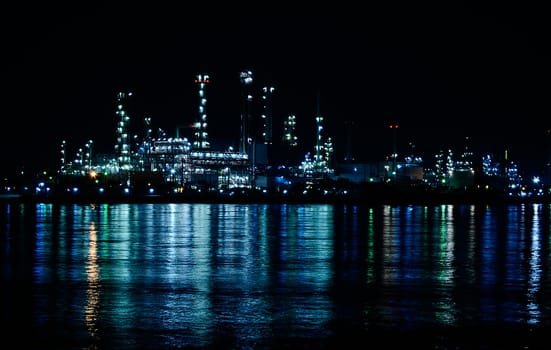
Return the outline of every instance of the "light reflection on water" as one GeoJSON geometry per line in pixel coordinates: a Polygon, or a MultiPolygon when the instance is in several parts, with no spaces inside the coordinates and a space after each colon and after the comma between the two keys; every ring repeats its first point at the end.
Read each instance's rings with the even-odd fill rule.
{"type": "Polygon", "coordinates": [[[343,340],[351,336],[367,339],[380,336],[379,330],[387,332],[429,331],[431,342],[453,341],[436,332],[441,328],[458,330],[480,327],[548,327],[551,314],[550,285],[549,205],[538,204],[507,206],[444,205],[428,206],[260,205],[210,204],[130,204],[102,205],[4,204],[4,214],[0,223],[4,233],[2,242],[3,284],[8,286],[8,297],[3,300],[3,321],[25,327],[44,343],[61,348],[144,348],[219,347],[262,348],[303,344],[318,345],[343,340]]]}

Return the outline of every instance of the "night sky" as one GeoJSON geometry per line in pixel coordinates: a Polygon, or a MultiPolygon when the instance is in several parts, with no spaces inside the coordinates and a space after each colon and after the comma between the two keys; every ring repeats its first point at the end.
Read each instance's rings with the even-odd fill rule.
{"type": "Polygon", "coordinates": [[[381,160],[393,150],[389,123],[399,123],[398,150],[401,157],[412,150],[430,164],[438,150],[451,148],[458,154],[467,143],[473,151],[501,157],[506,149],[511,159],[528,169],[540,170],[549,158],[548,136],[551,88],[550,26],[542,4],[527,2],[454,2],[365,4],[335,8],[323,4],[321,8],[272,7],[278,3],[263,3],[253,8],[233,1],[229,6],[203,2],[192,6],[184,2],[105,2],[88,2],[77,5],[33,1],[3,7],[1,23],[2,57],[1,73],[3,126],[1,139],[3,170],[58,168],[61,140],[67,140],[69,158],[91,138],[96,153],[113,153],[116,136],[115,96],[118,91],[133,91],[129,106],[131,122],[139,128],[144,117],[151,117],[154,125],[175,136],[176,126],[191,125],[199,112],[195,74],[209,74],[212,80],[207,89],[209,133],[213,147],[238,144],[241,109],[239,71],[251,69],[257,90],[266,84],[274,85],[274,123],[281,123],[288,114],[296,114],[299,141],[305,150],[313,151],[317,110],[324,117],[325,133],[333,138],[338,159],[344,158],[345,121],[354,121],[352,153],[359,161],[381,160]]]}

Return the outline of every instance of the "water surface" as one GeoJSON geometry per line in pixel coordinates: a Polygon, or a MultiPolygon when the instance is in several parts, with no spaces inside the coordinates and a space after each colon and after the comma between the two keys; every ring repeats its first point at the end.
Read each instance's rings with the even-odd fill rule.
{"type": "Polygon", "coordinates": [[[406,343],[433,349],[544,348],[551,319],[550,204],[523,204],[510,206],[458,205],[409,206],[202,204],[119,204],[79,205],[2,203],[0,255],[2,263],[2,315],[4,338],[24,346],[61,349],[290,348],[378,348],[406,343]]]}

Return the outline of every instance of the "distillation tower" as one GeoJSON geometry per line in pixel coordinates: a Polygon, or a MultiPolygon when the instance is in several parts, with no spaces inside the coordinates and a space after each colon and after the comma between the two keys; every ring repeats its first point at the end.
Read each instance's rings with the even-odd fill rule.
{"type": "Polygon", "coordinates": [[[239,152],[246,154],[250,157],[251,155],[251,151],[250,146],[252,141],[251,136],[251,128],[252,120],[251,112],[252,96],[250,91],[252,86],[253,80],[252,72],[248,70],[240,72],[240,79],[242,86],[242,96],[243,108],[241,116],[240,141],[239,152]]]}
{"type": "Polygon", "coordinates": [[[274,87],[269,86],[265,86],[263,89],[262,101],[263,103],[263,112],[261,116],[263,124],[262,136],[264,144],[271,145],[273,141],[273,115],[272,98],[274,90],[274,87]]]}
{"type": "Polygon", "coordinates": [[[320,113],[320,97],[318,91],[317,100],[317,111],[315,119],[316,123],[316,137],[315,150],[313,159],[310,158],[310,153],[307,154],[305,159],[301,165],[302,171],[305,177],[312,179],[324,178],[334,171],[330,167],[331,161],[333,154],[333,146],[331,137],[325,138],[322,132],[324,128],[323,125],[323,118],[320,113]]]}
{"type": "Polygon", "coordinates": [[[244,86],[244,102],[241,129],[241,143],[239,153],[229,146],[222,150],[212,150],[208,139],[206,105],[207,101],[205,93],[206,86],[210,81],[209,75],[196,75],[195,83],[199,86],[199,114],[194,125],[194,139],[192,143],[186,138],[167,136],[160,128],[157,137],[152,136],[152,121],[150,117],[144,118],[145,131],[142,140],[130,137],[130,117],[126,110],[126,101],[133,94],[129,92],[119,92],[116,96],[116,143],[114,147],[114,154],[92,165],[92,140],[88,141],[85,149],[80,149],[74,162],[67,161],[66,141],[61,144],[61,163],[60,174],[74,176],[85,175],[86,171],[93,172],[98,186],[109,184],[110,189],[114,187],[113,183],[117,183],[129,191],[154,193],[154,188],[169,188],[173,191],[181,192],[187,189],[230,190],[237,188],[251,188],[254,183],[254,175],[251,171],[251,163],[249,153],[255,151],[252,147],[254,143],[251,131],[251,122],[250,103],[252,99],[249,90],[253,78],[250,70],[242,73],[242,82],[244,86]]]}
{"type": "Polygon", "coordinates": [[[282,143],[290,147],[294,147],[298,145],[298,138],[296,135],[296,117],[294,114],[290,114],[284,122],[283,129],[282,143]]]}
{"type": "Polygon", "coordinates": [[[314,161],[315,167],[321,167],[323,158],[322,155],[322,138],[323,122],[323,118],[320,113],[320,98],[318,92],[317,103],[317,112],[315,120],[316,122],[316,139],[315,150],[314,161]]]}
{"type": "Polygon", "coordinates": [[[210,148],[207,131],[207,121],[206,106],[207,100],[205,94],[205,90],[206,86],[209,82],[209,75],[196,75],[195,83],[199,85],[199,110],[198,119],[194,125],[195,129],[195,139],[193,145],[193,149],[206,149],[210,148]]]}
{"type": "Polygon", "coordinates": [[[117,143],[115,146],[115,152],[119,169],[126,171],[132,169],[131,163],[130,142],[129,129],[128,131],[130,118],[125,109],[125,102],[128,97],[132,96],[132,93],[119,92],[117,95],[117,107],[116,114],[119,118],[117,126],[117,143]]]}

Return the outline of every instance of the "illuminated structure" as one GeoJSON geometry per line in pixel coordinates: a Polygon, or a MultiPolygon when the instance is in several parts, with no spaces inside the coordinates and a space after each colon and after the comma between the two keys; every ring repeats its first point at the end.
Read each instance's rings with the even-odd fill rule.
{"type": "Polygon", "coordinates": [[[195,129],[195,139],[193,145],[193,149],[209,149],[210,145],[208,140],[207,127],[207,115],[205,110],[207,101],[205,94],[205,88],[209,81],[209,75],[196,75],[195,83],[199,85],[199,110],[198,119],[194,125],[195,129]]]}
{"type": "Polygon", "coordinates": [[[86,152],[84,155],[84,166],[85,172],[89,172],[92,168],[92,160],[93,144],[93,140],[90,140],[85,144],[86,152]]]}
{"type": "Polygon", "coordinates": [[[67,153],[66,146],[66,141],[64,140],[62,140],[60,154],[61,152],[61,157],[60,162],[61,166],[60,169],[60,173],[64,175],[66,174],[66,151],[67,153]]]}
{"type": "MultiPolygon", "coordinates": [[[[397,163],[396,137],[398,125],[393,123],[388,127],[393,133],[393,154],[378,162],[355,163],[348,142],[345,155],[345,164],[335,164],[339,170],[334,173],[332,166],[334,149],[331,137],[325,137],[323,122],[319,106],[319,94],[316,117],[316,138],[314,155],[307,153],[303,162],[293,160],[284,152],[283,163],[271,163],[260,157],[261,151],[273,143],[272,124],[272,100],[273,87],[263,87],[263,108],[261,133],[255,133],[251,118],[251,96],[252,75],[250,71],[243,71],[240,75],[242,86],[242,107],[239,152],[234,152],[232,145],[222,150],[211,150],[207,132],[205,87],[209,80],[208,75],[197,75],[195,81],[199,86],[199,117],[195,124],[193,143],[179,136],[176,128],[176,137],[171,137],[159,127],[153,138],[151,117],[144,118],[143,141],[139,141],[137,135],[130,139],[129,132],[130,119],[125,107],[126,99],[133,94],[118,92],[117,97],[116,114],[119,118],[116,125],[116,142],[114,154],[97,155],[93,150],[94,141],[90,140],[83,147],[79,148],[73,161],[68,161],[66,141],[61,143],[61,166],[58,174],[64,175],[58,186],[64,191],[72,192],[81,184],[86,184],[88,191],[99,190],[122,191],[127,194],[132,192],[154,194],[157,188],[165,192],[177,193],[192,190],[221,193],[248,193],[233,189],[255,189],[267,193],[270,189],[283,194],[292,193],[308,193],[311,189],[327,193],[339,191],[334,183],[326,180],[347,180],[352,183],[388,182],[390,174],[398,180],[397,185],[412,184],[422,188],[419,184],[453,190],[466,190],[472,188],[506,189],[511,197],[528,193],[517,165],[509,160],[506,151],[504,163],[495,163],[489,156],[482,158],[481,171],[485,182],[483,187],[474,176],[473,155],[467,146],[458,161],[454,160],[451,149],[437,155],[434,171],[423,168],[422,159],[413,155],[406,157],[404,162],[397,163]]],[[[297,146],[296,117],[290,114],[283,123],[283,134],[280,140],[288,151],[297,146]]],[[[350,134],[353,123],[346,122],[346,131],[350,134]]],[[[348,133],[346,141],[351,142],[348,133]]]]}
{"type": "Polygon", "coordinates": [[[334,149],[332,139],[331,137],[327,137],[324,143],[323,148],[323,152],[322,156],[323,162],[326,168],[323,170],[326,172],[330,171],[333,157],[334,149]]]}
{"type": "Polygon", "coordinates": [[[85,175],[91,171],[95,170],[95,166],[93,162],[93,141],[89,140],[84,146],[84,150],[82,147],[78,148],[76,153],[74,159],[71,161],[67,159],[67,143],[64,139],[61,144],[61,151],[60,167],[59,174],[66,175],[81,176],[85,175]]]}
{"type": "Polygon", "coordinates": [[[323,130],[323,117],[321,116],[319,107],[320,103],[319,95],[318,93],[317,106],[317,114],[315,119],[316,123],[316,140],[314,156],[312,160],[309,153],[307,153],[304,160],[299,168],[301,169],[305,177],[311,180],[323,179],[332,174],[334,170],[330,166],[333,154],[333,146],[331,138],[325,139],[322,132],[323,130]]]}
{"type": "MultiPolygon", "coordinates": [[[[240,187],[250,187],[253,179],[249,173],[249,158],[246,152],[234,152],[231,147],[223,151],[211,150],[206,129],[207,125],[205,86],[209,83],[210,79],[208,75],[197,75],[195,81],[199,86],[199,116],[194,125],[195,131],[193,145],[186,137],[170,137],[160,128],[156,138],[152,138],[151,117],[144,118],[145,133],[143,141],[136,143],[137,150],[133,152],[129,140],[128,131],[130,119],[124,108],[124,99],[132,94],[118,93],[117,98],[117,114],[120,118],[117,127],[117,141],[115,159],[96,166],[103,174],[119,175],[122,170],[128,170],[129,176],[127,184],[136,187],[141,184],[148,187],[148,191],[153,189],[154,184],[165,183],[177,191],[182,191],[187,188],[206,189],[218,189],[240,187]]],[[[245,130],[249,130],[250,116],[244,119],[245,130]]],[[[244,82],[247,86],[251,82],[245,77],[244,82]]],[[[249,106],[243,109],[249,115],[249,106]]],[[[249,135],[249,131],[245,131],[244,135],[249,135]]]]}
{"type": "Polygon", "coordinates": [[[324,129],[323,122],[323,118],[320,112],[320,97],[318,92],[317,103],[317,115],[315,119],[316,121],[316,140],[314,162],[314,176],[323,178],[332,173],[333,170],[330,165],[332,161],[333,153],[333,144],[331,138],[329,137],[326,138],[322,132],[324,129]]]}
{"type": "MultiPolygon", "coordinates": [[[[268,158],[268,149],[273,143],[273,119],[272,98],[275,87],[267,86],[263,87],[261,124],[257,131],[253,125],[251,111],[252,100],[251,89],[253,80],[251,71],[244,71],[240,73],[242,92],[242,107],[239,149],[236,153],[231,145],[222,150],[212,150],[208,139],[205,89],[210,80],[209,75],[196,75],[194,82],[199,86],[199,110],[198,117],[193,125],[194,133],[192,141],[178,135],[180,130],[176,127],[176,136],[171,136],[159,127],[154,137],[151,117],[144,117],[142,139],[138,140],[138,135],[130,137],[130,117],[126,110],[126,101],[133,93],[119,92],[116,96],[116,114],[118,118],[116,126],[116,141],[114,155],[97,156],[94,161],[92,150],[93,143],[90,139],[83,148],[79,148],[76,159],[69,163],[66,158],[66,143],[62,143],[61,174],[71,176],[93,175],[94,186],[115,190],[119,188],[126,194],[133,192],[145,194],[154,194],[156,190],[176,192],[183,192],[189,189],[203,191],[231,191],[236,188],[243,189],[251,189],[270,188],[276,181],[278,186],[286,182],[281,175],[281,170],[288,168],[287,174],[306,178],[311,185],[315,179],[324,179],[333,172],[329,165],[333,156],[333,140],[322,135],[323,119],[319,113],[319,98],[316,120],[317,133],[314,158],[308,157],[302,174],[299,166],[295,167],[286,163],[273,167],[268,158]]],[[[284,133],[281,142],[290,149],[297,147],[296,124],[296,115],[289,115],[284,122],[284,133]]]]}
{"type": "Polygon", "coordinates": [[[119,118],[116,131],[117,135],[117,143],[115,146],[115,152],[118,166],[120,170],[130,170],[132,167],[131,163],[130,140],[128,128],[129,126],[130,118],[125,109],[125,100],[133,94],[131,93],[118,92],[117,97],[117,107],[116,114],[119,118]]]}
{"type": "Polygon", "coordinates": [[[390,124],[388,129],[392,130],[392,145],[393,149],[392,153],[390,157],[392,161],[392,167],[390,170],[390,166],[387,166],[388,171],[391,176],[395,177],[397,173],[397,160],[398,156],[397,147],[397,131],[400,125],[396,124],[390,124]]]}
{"type": "Polygon", "coordinates": [[[441,187],[443,186],[447,187],[449,182],[449,178],[453,170],[453,152],[449,148],[447,152],[440,150],[438,154],[435,155],[435,165],[434,169],[435,177],[435,186],[441,187]]]}
{"type": "Polygon", "coordinates": [[[296,133],[295,128],[296,130],[296,116],[294,115],[289,115],[285,121],[284,122],[284,128],[282,141],[285,145],[289,146],[293,146],[293,147],[298,145],[296,133]]]}
{"type": "Polygon", "coordinates": [[[253,81],[252,72],[248,70],[240,72],[240,79],[242,86],[242,106],[240,136],[239,153],[245,153],[250,156],[251,151],[250,146],[252,142],[251,127],[252,124],[251,107],[252,100],[251,89],[253,81]]]}
{"type": "Polygon", "coordinates": [[[263,128],[262,135],[264,144],[271,145],[272,143],[273,132],[272,128],[273,120],[272,97],[273,95],[274,87],[264,87],[263,90],[262,100],[263,102],[263,112],[261,116],[263,123],[263,128]]]}
{"type": "Polygon", "coordinates": [[[319,108],[320,100],[318,93],[317,110],[317,114],[315,119],[316,123],[316,142],[315,146],[314,165],[316,167],[322,166],[323,159],[322,156],[322,142],[323,118],[320,114],[320,106],[319,108]]]}
{"type": "Polygon", "coordinates": [[[150,160],[151,148],[152,136],[151,121],[151,117],[145,117],[143,121],[144,123],[144,137],[143,142],[138,152],[141,156],[138,162],[139,164],[139,169],[143,171],[149,168],[151,164],[150,160]]]}
{"type": "Polygon", "coordinates": [[[190,179],[189,159],[189,155],[191,148],[190,142],[185,138],[161,138],[157,139],[153,139],[150,153],[151,171],[161,173],[164,179],[169,182],[182,184],[190,179]]]}
{"type": "Polygon", "coordinates": [[[273,133],[272,127],[273,123],[272,118],[273,118],[272,101],[274,88],[269,86],[264,86],[262,89],[262,98],[261,96],[262,106],[261,117],[259,121],[262,125],[251,125],[251,142],[250,146],[252,151],[250,155],[251,161],[251,169],[254,173],[254,180],[258,179],[259,174],[266,174],[266,172],[274,158],[273,133]]]}
{"type": "MultiPolygon", "coordinates": [[[[473,166],[473,153],[470,151],[468,143],[465,147],[458,160],[453,161],[450,174],[449,181],[449,187],[453,189],[465,189],[470,187],[474,185],[474,174],[475,172],[473,166]]],[[[469,142],[469,137],[466,137],[466,141],[469,142]]]]}

